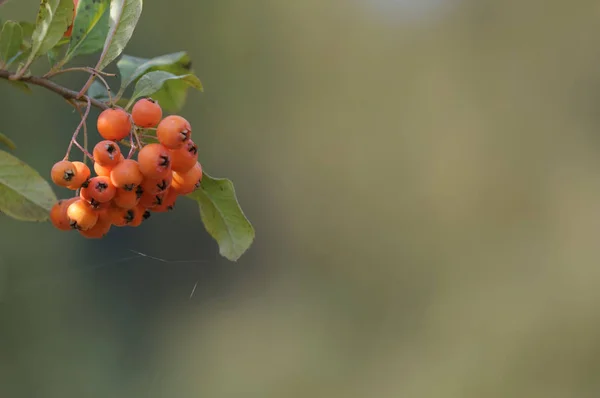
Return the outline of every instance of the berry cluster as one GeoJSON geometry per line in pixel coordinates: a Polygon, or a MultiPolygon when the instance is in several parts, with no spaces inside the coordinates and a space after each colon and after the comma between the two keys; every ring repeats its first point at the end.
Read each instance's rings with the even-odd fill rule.
{"type": "Polygon", "coordinates": [[[154,212],[163,212],[172,209],[178,196],[191,193],[199,186],[202,176],[202,168],[199,162],[197,145],[191,140],[192,127],[187,120],[177,115],[170,115],[163,118],[162,110],[158,103],[147,97],[136,102],[130,114],[121,108],[106,109],[98,116],[97,129],[103,139],[93,149],[91,155],[95,176],[84,162],[70,161],[66,158],[53,165],[50,178],[57,185],[77,192],[73,198],[60,200],[51,210],[50,219],[54,226],[61,230],[76,230],[86,238],[101,238],[114,226],[138,226],[154,212]],[[118,144],[131,136],[131,150],[128,156],[124,156],[118,144]],[[136,134],[143,131],[155,131],[155,135],[143,136],[158,141],[145,143],[136,134]],[[139,141],[136,149],[133,138],[134,132],[139,141]],[[132,157],[138,148],[137,160],[132,157]]]}

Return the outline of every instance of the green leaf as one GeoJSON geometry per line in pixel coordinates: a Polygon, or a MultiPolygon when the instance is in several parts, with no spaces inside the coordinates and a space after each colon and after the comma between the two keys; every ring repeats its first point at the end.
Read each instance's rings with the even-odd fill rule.
{"type": "Polygon", "coordinates": [[[127,109],[137,98],[149,96],[160,90],[167,81],[172,80],[178,80],[185,83],[185,85],[193,87],[198,89],[202,89],[202,85],[197,77],[191,74],[178,76],[169,72],[161,71],[154,71],[146,74],[141,77],[136,84],[134,92],[127,106],[127,109]]]}
{"type": "Polygon", "coordinates": [[[35,28],[32,34],[32,49],[26,65],[27,68],[37,56],[44,54],[54,47],[62,38],[69,25],[72,23],[74,5],[72,0],[41,0],[37,18],[35,28]]]}
{"type": "Polygon", "coordinates": [[[94,81],[91,85],[86,94],[92,98],[97,99],[101,101],[108,101],[109,98],[108,93],[106,88],[103,84],[98,81],[94,81]]]}
{"type": "Polygon", "coordinates": [[[122,53],[130,39],[141,14],[143,6],[143,0],[112,0],[110,4],[110,14],[109,31],[104,44],[104,48],[96,69],[102,70],[122,53]]]}
{"type": "Polygon", "coordinates": [[[80,0],[78,4],[78,9],[74,22],[73,31],[65,58],[62,62],[64,64],[75,56],[91,54],[101,50],[108,34],[110,13],[108,11],[110,0],[80,0]]]}
{"type": "Polygon", "coordinates": [[[32,36],[35,29],[35,25],[32,23],[26,21],[23,21],[19,22],[20,27],[21,25],[23,36],[23,44],[26,48],[30,48],[32,44],[32,36]]]}
{"type": "Polygon", "coordinates": [[[0,151],[0,211],[11,217],[24,221],[44,221],[48,219],[50,209],[56,203],[57,199],[52,189],[46,180],[41,177],[38,172],[17,158],[3,151],[0,151]]]}
{"type": "Polygon", "coordinates": [[[0,133],[0,143],[4,144],[6,146],[11,150],[14,151],[16,148],[16,146],[12,140],[4,134],[0,133]]]}
{"type": "Polygon", "coordinates": [[[23,39],[23,34],[21,26],[16,21],[8,21],[4,23],[1,33],[0,31],[0,63],[8,63],[20,50],[23,39]]]}
{"type": "Polygon", "coordinates": [[[255,236],[255,230],[244,214],[238,203],[233,185],[230,180],[221,178],[214,178],[204,173],[201,182],[201,188],[186,196],[198,202],[200,209],[201,218],[207,231],[217,242],[222,256],[232,261],[237,261],[241,256],[251,245],[255,236]]]}
{"type": "Polygon", "coordinates": [[[125,55],[118,61],[117,66],[120,72],[121,78],[121,90],[123,90],[143,75],[148,72],[156,70],[161,70],[170,72],[176,75],[190,74],[191,61],[189,55],[185,52],[178,52],[147,59],[125,55]]]}

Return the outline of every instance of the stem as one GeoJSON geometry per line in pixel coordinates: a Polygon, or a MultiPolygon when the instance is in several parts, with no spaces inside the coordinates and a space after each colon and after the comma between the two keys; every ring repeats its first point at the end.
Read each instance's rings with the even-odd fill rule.
{"type": "Polygon", "coordinates": [[[110,107],[105,103],[96,99],[91,98],[86,95],[80,97],[78,92],[72,90],[53,82],[47,78],[32,76],[19,77],[11,74],[11,71],[0,69],[0,79],[11,80],[16,80],[42,87],[59,95],[68,100],[75,100],[83,102],[88,102],[95,107],[104,110],[110,107]]]}
{"type": "Polygon", "coordinates": [[[83,153],[93,160],[92,156],[87,150],[87,148],[82,147],[77,141],[78,135],[82,127],[86,125],[86,121],[90,111],[91,107],[91,102],[88,96],[87,99],[87,105],[85,113],[82,115],[81,120],[72,137],[69,145],[64,159],[68,159],[71,150],[73,145],[77,146],[83,153]]]}
{"type": "Polygon", "coordinates": [[[71,68],[61,69],[59,70],[51,71],[47,73],[42,77],[46,78],[50,78],[60,74],[77,71],[86,72],[91,74],[95,74],[113,77],[117,75],[111,73],[100,71],[97,70],[91,67],[73,67],[71,68]]]}

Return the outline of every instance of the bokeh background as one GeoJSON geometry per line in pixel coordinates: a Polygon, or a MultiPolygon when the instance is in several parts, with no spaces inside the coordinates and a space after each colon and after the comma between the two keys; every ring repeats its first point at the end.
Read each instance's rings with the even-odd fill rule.
{"type": "MultiPolygon", "coordinates": [[[[55,231],[50,224],[20,223],[4,217],[0,222],[0,397],[261,397],[445,397],[600,397],[600,3],[593,0],[297,0],[146,1],[141,22],[126,52],[144,58],[187,49],[206,92],[191,92],[182,114],[191,120],[203,165],[212,175],[232,178],[241,204],[258,232],[254,246],[235,264],[219,258],[217,247],[200,223],[196,205],[182,200],[174,213],[154,217],[138,229],[117,229],[101,242],[55,231]],[[132,249],[163,260],[137,256],[132,249]]],[[[0,82],[0,130],[15,139],[18,155],[45,175],[55,160],[61,158],[78,118],[57,96],[37,88],[31,97],[0,82]]],[[[34,19],[38,1],[14,0],[0,10],[3,19],[34,19]]],[[[77,88],[85,76],[62,77],[61,83],[77,88]]]]}

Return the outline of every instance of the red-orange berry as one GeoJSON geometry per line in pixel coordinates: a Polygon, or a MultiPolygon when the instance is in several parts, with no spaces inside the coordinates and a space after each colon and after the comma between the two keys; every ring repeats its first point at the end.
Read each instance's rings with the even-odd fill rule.
{"type": "Polygon", "coordinates": [[[173,176],[173,173],[168,173],[167,176],[161,179],[153,180],[155,179],[146,179],[142,182],[141,186],[144,192],[148,192],[152,194],[157,194],[163,192],[167,190],[171,184],[173,176]]]}
{"type": "Polygon", "coordinates": [[[116,188],[111,182],[109,177],[101,176],[97,176],[90,179],[87,187],[82,189],[80,192],[81,197],[85,199],[89,198],[90,203],[104,203],[108,202],[112,200],[116,193],[116,188]]]}
{"type": "Polygon", "coordinates": [[[170,150],[172,163],[171,166],[173,171],[184,173],[190,170],[196,163],[198,159],[198,147],[191,139],[184,143],[184,144],[180,149],[170,150]]]}
{"type": "Polygon", "coordinates": [[[169,189],[164,196],[161,204],[151,209],[154,212],[164,212],[172,210],[179,195],[179,192],[173,189],[169,189]]]}
{"type": "Polygon", "coordinates": [[[99,239],[105,236],[109,231],[112,225],[110,219],[108,220],[99,218],[96,223],[93,227],[87,230],[79,230],[79,233],[83,236],[90,239],[99,239]]]}
{"type": "Polygon", "coordinates": [[[192,131],[190,123],[183,117],[176,115],[171,115],[166,117],[158,124],[156,133],[159,142],[169,149],[177,149],[182,147],[186,141],[188,141],[191,137],[192,131]]]}
{"type": "Polygon", "coordinates": [[[106,109],[100,114],[97,120],[97,130],[102,137],[107,140],[119,141],[127,137],[130,133],[132,126],[128,113],[122,109],[118,108],[106,109]]]}
{"type": "Polygon", "coordinates": [[[171,186],[173,189],[184,195],[192,192],[199,187],[202,177],[202,169],[201,164],[197,162],[192,169],[185,173],[181,173],[173,172],[173,180],[171,186]]]}
{"type": "Polygon", "coordinates": [[[86,201],[79,199],[69,205],[67,209],[67,215],[70,221],[70,225],[73,229],[84,230],[88,230],[93,227],[96,223],[98,219],[98,215],[86,201]]]}
{"type": "Polygon", "coordinates": [[[160,206],[163,202],[166,193],[164,192],[156,194],[145,192],[140,199],[138,205],[143,207],[147,209],[151,209],[155,207],[160,206]]]}
{"type": "Polygon", "coordinates": [[[63,160],[54,164],[51,170],[51,178],[54,183],[59,186],[66,187],[73,181],[77,174],[77,170],[74,164],[67,160],[63,160]]]}
{"type": "Polygon", "coordinates": [[[131,209],[135,207],[138,203],[140,199],[137,194],[136,191],[132,190],[117,189],[117,191],[112,201],[114,205],[122,209],[131,209]]]}
{"type": "Polygon", "coordinates": [[[119,147],[115,142],[108,140],[104,140],[96,144],[93,150],[93,157],[95,162],[103,166],[113,166],[120,162],[122,158],[121,151],[119,147]]]}
{"type": "Polygon", "coordinates": [[[152,143],[144,146],[138,153],[138,162],[140,170],[145,178],[156,180],[164,178],[171,172],[171,158],[168,149],[163,145],[156,143],[152,143]]]}
{"type": "Polygon", "coordinates": [[[100,163],[96,162],[94,164],[94,169],[95,173],[99,176],[104,176],[109,177],[112,170],[114,166],[113,165],[109,166],[102,166],[100,163]]]}
{"type": "Polygon", "coordinates": [[[154,127],[161,121],[162,117],[162,110],[159,104],[155,101],[149,98],[144,98],[137,101],[133,107],[131,113],[132,119],[135,125],[145,128],[154,127]]]}
{"type": "Polygon", "coordinates": [[[113,209],[111,217],[112,224],[119,227],[128,226],[136,226],[135,224],[139,225],[143,219],[143,212],[146,210],[138,205],[130,209],[123,209],[117,208],[113,209]]]}
{"type": "Polygon", "coordinates": [[[76,190],[82,187],[82,186],[86,186],[91,174],[89,167],[82,162],[74,161],[72,163],[76,169],[76,173],[75,177],[71,181],[71,183],[66,187],[72,190],[76,190]]]}
{"type": "Polygon", "coordinates": [[[69,205],[79,198],[74,197],[72,198],[59,200],[51,209],[50,214],[50,221],[57,229],[65,231],[71,230],[70,221],[67,215],[67,209],[69,205]]]}
{"type": "Polygon", "coordinates": [[[145,208],[139,204],[133,210],[135,211],[135,215],[131,223],[127,224],[129,225],[127,226],[136,227],[140,226],[142,222],[148,218],[150,213],[145,208]]]}
{"type": "Polygon", "coordinates": [[[140,170],[138,162],[132,159],[125,159],[115,166],[110,173],[110,178],[112,183],[115,187],[130,191],[142,183],[144,177],[140,170]]]}

